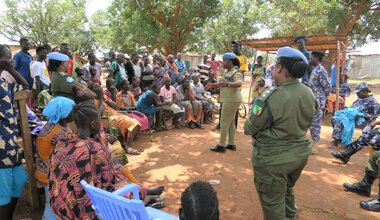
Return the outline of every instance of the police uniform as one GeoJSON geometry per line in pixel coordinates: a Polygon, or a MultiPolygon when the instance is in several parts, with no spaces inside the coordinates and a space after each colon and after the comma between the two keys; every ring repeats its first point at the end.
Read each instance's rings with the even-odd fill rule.
{"type": "MultiPolygon", "coordinates": [[[[241,88],[222,87],[220,90],[220,102],[222,103],[223,107],[221,111],[220,128],[220,137],[219,146],[225,146],[226,139],[228,133],[228,145],[235,145],[235,115],[238,110],[240,105],[242,101],[241,88]]],[[[242,74],[236,66],[230,70],[225,72],[220,79],[230,82],[242,82],[243,78],[242,74]]]]}
{"type": "Polygon", "coordinates": [[[314,115],[312,124],[310,128],[310,132],[311,134],[312,140],[317,142],[320,140],[321,126],[322,119],[327,99],[331,91],[331,86],[329,82],[328,75],[326,69],[320,64],[318,64],[314,69],[309,80],[309,86],[313,92],[319,103],[319,107],[314,115]]]}
{"type": "MultiPolygon", "coordinates": [[[[359,98],[352,104],[351,108],[355,108],[356,109],[361,113],[365,115],[369,115],[374,116],[380,113],[380,106],[375,97],[371,95],[366,98],[359,98]]],[[[333,117],[331,121],[333,126],[332,138],[336,141],[340,141],[344,127],[342,120],[336,117],[333,117]]],[[[368,89],[368,84],[364,82],[361,82],[355,86],[355,92],[356,94],[362,90],[364,89],[368,89]]],[[[366,118],[365,120],[365,124],[370,124],[373,120],[373,118],[366,118]]]]}
{"type": "MultiPolygon", "coordinates": [[[[287,218],[295,219],[296,209],[294,201],[293,188],[303,169],[307,162],[308,157],[311,153],[311,144],[306,137],[306,133],[311,124],[314,113],[318,107],[318,103],[310,89],[296,79],[292,79],[276,85],[276,87],[271,87],[260,95],[255,101],[249,118],[244,125],[245,134],[252,136],[254,140],[253,142],[252,163],[254,170],[254,180],[264,215],[264,219],[271,220],[283,220],[287,218]]],[[[289,57],[302,59],[306,64],[307,61],[303,54],[297,50],[288,47],[284,48],[280,48],[277,57],[289,57]]]]}
{"type": "Polygon", "coordinates": [[[350,157],[359,151],[364,147],[370,145],[374,147],[375,147],[380,144],[380,128],[373,129],[372,131],[368,125],[367,127],[363,129],[363,134],[357,139],[350,144],[346,146],[345,151],[341,152],[331,152],[332,156],[333,156],[338,159],[339,159],[344,163],[348,163],[350,157]]]}
{"type": "MultiPolygon", "coordinates": [[[[54,97],[59,96],[63,96],[74,100],[74,96],[73,87],[75,83],[75,80],[70,76],[66,73],[62,72],[54,71],[52,72],[51,85],[51,90],[52,94],[54,97]]],[[[49,61],[50,60],[55,60],[63,62],[67,62],[70,58],[66,55],[61,53],[55,52],[53,52],[48,54],[49,61]]]]}
{"type": "MultiPolygon", "coordinates": [[[[371,196],[371,188],[376,179],[380,177],[380,163],[377,162],[380,161],[380,128],[379,128],[368,131],[370,132],[365,132],[366,129],[363,130],[363,135],[361,136],[355,141],[350,145],[349,145],[347,149],[354,149],[353,154],[365,146],[371,145],[376,152],[370,158],[367,163],[365,170],[365,174],[363,178],[360,182],[352,184],[348,183],[344,183],[343,187],[348,191],[354,192],[367,197],[371,196]]],[[[360,202],[360,207],[366,210],[380,212],[380,182],[379,184],[379,190],[377,195],[375,198],[365,202],[360,202]]],[[[344,154],[347,150],[343,152],[344,154]]]]}
{"type": "MultiPolygon", "coordinates": [[[[222,105],[220,119],[220,136],[219,143],[215,146],[210,148],[210,150],[220,152],[225,152],[227,149],[232,150],[236,150],[235,139],[235,134],[236,130],[235,123],[235,115],[238,110],[240,105],[242,101],[241,89],[229,87],[227,83],[227,87],[220,87],[220,101],[222,105]],[[228,145],[226,145],[227,134],[228,136],[228,145]]],[[[220,80],[230,83],[235,82],[243,82],[243,75],[236,66],[224,72],[220,80]]],[[[233,53],[227,53],[223,55],[223,59],[233,60],[238,57],[233,53]]]]}

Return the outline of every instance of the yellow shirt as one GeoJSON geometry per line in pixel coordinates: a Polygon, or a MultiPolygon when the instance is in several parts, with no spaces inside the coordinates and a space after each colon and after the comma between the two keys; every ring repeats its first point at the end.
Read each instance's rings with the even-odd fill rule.
{"type": "Polygon", "coordinates": [[[240,64],[240,71],[245,72],[249,71],[248,70],[248,58],[242,54],[238,55],[235,57],[239,60],[240,64]]]}

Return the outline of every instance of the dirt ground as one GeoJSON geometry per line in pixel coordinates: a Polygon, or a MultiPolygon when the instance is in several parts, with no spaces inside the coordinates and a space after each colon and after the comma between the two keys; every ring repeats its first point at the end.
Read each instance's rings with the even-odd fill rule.
{"type": "MultiPolygon", "coordinates": [[[[251,154],[252,150],[251,137],[244,135],[243,130],[244,119],[240,118],[237,133],[237,144],[238,148],[237,152],[217,153],[212,152],[208,149],[218,141],[219,133],[211,130],[216,124],[205,125],[205,130],[184,128],[177,130],[172,129],[168,131],[142,135],[136,140],[133,147],[143,152],[139,156],[129,156],[129,166],[133,174],[146,186],[166,185],[166,189],[164,193],[166,206],[163,210],[174,215],[178,214],[181,193],[191,182],[199,180],[207,181],[213,179],[217,179],[221,181],[219,185],[213,185],[218,194],[221,219],[226,220],[242,219],[247,220],[263,219],[261,208],[256,191],[253,184],[253,172],[251,162],[251,154]]],[[[344,165],[333,159],[328,148],[332,130],[327,119],[323,123],[319,155],[310,156],[308,163],[295,187],[296,201],[299,210],[297,218],[301,220],[354,219],[380,219],[380,213],[368,212],[359,208],[359,202],[369,199],[368,198],[344,191],[342,186],[343,182],[356,182],[362,178],[365,165],[369,155],[369,148],[365,149],[353,156],[348,164],[344,165]]],[[[16,219],[40,219],[42,211],[34,212],[30,211],[26,202],[22,201],[18,209],[16,219]]],[[[373,188],[372,197],[376,195],[378,189],[376,180],[373,188]]],[[[379,94],[380,88],[378,86],[371,88],[379,94]]],[[[357,95],[351,95],[348,103],[355,99],[357,95]]],[[[355,133],[356,138],[361,134],[358,129],[355,133]]]]}

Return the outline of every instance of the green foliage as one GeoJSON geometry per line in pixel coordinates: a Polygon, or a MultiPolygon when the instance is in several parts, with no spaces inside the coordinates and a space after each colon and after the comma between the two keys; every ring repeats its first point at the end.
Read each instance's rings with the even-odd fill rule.
{"type": "MultiPolygon", "coordinates": [[[[216,13],[205,23],[201,29],[197,30],[193,33],[194,43],[190,45],[189,50],[194,50],[202,52],[209,52],[214,51],[218,53],[222,53],[232,50],[231,45],[231,41],[237,39],[245,39],[259,31],[260,17],[262,13],[260,7],[257,3],[257,1],[247,0],[220,0],[216,13]]],[[[246,50],[244,54],[252,54],[252,50],[246,50]]]]}
{"type": "Polygon", "coordinates": [[[329,34],[348,34],[351,38],[354,44],[363,44],[370,38],[375,39],[379,39],[380,35],[380,30],[378,22],[380,18],[379,12],[380,4],[380,0],[353,0],[349,1],[345,0],[278,0],[263,3],[270,12],[268,17],[265,23],[272,31],[273,36],[287,36],[306,35],[329,34]],[[355,13],[359,14],[358,20],[355,19],[355,13]],[[364,4],[364,7],[359,7],[364,4]]]}
{"type": "Polygon", "coordinates": [[[162,53],[167,54],[182,51],[185,47],[192,39],[190,35],[193,31],[201,27],[210,16],[215,13],[216,7],[218,0],[170,0],[162,1],[136,0],[132,1],[114,0],[111,6],[107,9],[106,14],[110,19],[102,23],[102,28],[96,30],[95,36],[110,31],[111,39],[103,38],[98,38],[103,46],[110,41],[112,46],[124,51],[133,51],[141,49],[143,47],[150,51],[157,50],[162,53]]]}
{"type": "Polygon", "coordinates": [[[5,0],[6,9],[4,14],[0,18],[0,34],[13,41],[18,41],[20,37],[28,37],[30,41],[34,45],[39,45],[44,43],[57,44],[65,42],[70,44],[73,51],[80,49],[82,50],[86,50],[91,47],[91,44],[94,40],[90,32],[85,29],[85,24],[87,21],[85,13],[85,0],[5,0]]]}

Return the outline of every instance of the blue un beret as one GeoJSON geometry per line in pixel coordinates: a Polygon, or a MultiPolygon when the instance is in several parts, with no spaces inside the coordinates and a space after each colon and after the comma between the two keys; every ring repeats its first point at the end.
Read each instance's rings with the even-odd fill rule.
{"type": "Polygon", "coordinates": [[[307,64],[308,64],[308,61],[305,56],[302,52],[296,49],[289,47],[283,47],[279,49],[278,48],[277,54],[277,58],[284,57],[292,58],[301,59],[307,64]]]}
{"type": "Polygon", "coordinates": [[[236,54],[234,53],[225,53],[222,58],[225,59],[230,59],[231,60],[236,58],[236,54]]]}
{"type": "Polygon", "coordinates": [[[69,58],[67,55],[57,52],[52,52],[47,55],[47,56],[49,60],[55,60],[59,61],[66,62],[70,59],[69,58]]]}

